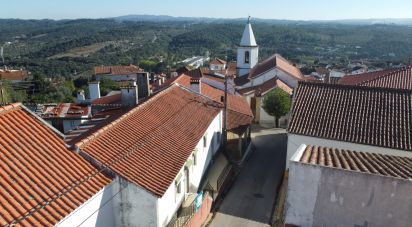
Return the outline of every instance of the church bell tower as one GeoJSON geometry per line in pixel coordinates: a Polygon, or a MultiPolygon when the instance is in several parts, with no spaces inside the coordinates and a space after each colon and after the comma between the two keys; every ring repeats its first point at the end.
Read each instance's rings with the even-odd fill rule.
{"type": "Polygon", "coordinates": [[[247,76],[252,68],[258,63],[258,60],[259,48],[256,42],[255,38],[250,21],[250,17],[249,15],[248,21],[245,27],[240,44],[237,51],[237,76],[239,77],[243,76],[247,76]]]}

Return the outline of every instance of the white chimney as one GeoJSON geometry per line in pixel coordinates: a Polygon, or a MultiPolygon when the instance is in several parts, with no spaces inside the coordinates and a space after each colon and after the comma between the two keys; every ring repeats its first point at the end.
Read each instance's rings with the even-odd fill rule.
{"type": "Polygon", "coordinates": [[[83,103],[85,100],[85,94],[84,90],[79,90],[77,93],[77,103],[83,103]]]}
{"type": "Polygon", "coordinates": [[[162,85],[162,81],[160,75],[157,79],[157,85],[160,86],[162,85]]]}
{"type": "Polygon", "coordinates": [[[122,105],[125,106],[134,106],[138,104],[138,88],[136,82],[137,81],[130,81],[128,86],[122,87],[121,88],[121,97],[122,105]]]}
{"type": "Polygon", "coordinates": [[[190,81],[190,86],[191,90],[195,91],[196,92],[201,93],[201,80],[196,78],[191,78],[190,81]]]}
{"type": "Polygon", "coordinates": [[[89,82],[89,90],[90,100],[93,101],[96,99],[100,98],[100,85],[98,81],[92,81],[94,82],[89,82]]]}

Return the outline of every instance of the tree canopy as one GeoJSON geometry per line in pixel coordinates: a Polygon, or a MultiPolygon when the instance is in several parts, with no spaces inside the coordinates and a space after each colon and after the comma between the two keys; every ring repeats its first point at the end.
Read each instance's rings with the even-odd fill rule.
{"type": "Polygon", "coordinates": [[[287,93],[279,88],[275,88],[275,89],[271,91],[264,97],[263,104],[263,109],[270,115],[275,117],[275,126],[278,127],[279,122],[278,122],[280,117],[285,115],[290,111],[291,105],[291,99],[288,93],[287,93]]]}

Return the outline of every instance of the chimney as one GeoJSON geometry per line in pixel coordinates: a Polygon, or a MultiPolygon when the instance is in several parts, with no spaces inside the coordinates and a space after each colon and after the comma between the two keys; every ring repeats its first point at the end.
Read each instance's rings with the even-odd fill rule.
{"type": "Polygon", "coordinates": [[[100,98],[100,85],[98,81],[92,81],[94,82],[89,82],[89,90],[90,100],[93,101],[96,99],[100,98]]]}
{"type": "Polygon", "coordinates": [[[132,80],[130,82],[129,80],[129,85],[124,87],[121,87],[121,97],[122,105],[125,106],[136,106],[138,103],[138,88],[136,82],[137,81],[132,80]]]}
{"type": "Polygon", "coordinates": [[[85,100],[85,94],[84,90],[79,90],[77,93],[77,103],[83,103],[85,100]]]}
{"type": "Polygon", "coordinates": [[[201,80],[197,78],[191,78],[190,81],[190,89],[196,92],[201,93],[201,80]]]}
{"type": "Polygon", "coordinates": [[[157,81],[156,81],[158,86],[161,86],[162,84],[162,80],[160,76],[157,77],[157,81]]]}

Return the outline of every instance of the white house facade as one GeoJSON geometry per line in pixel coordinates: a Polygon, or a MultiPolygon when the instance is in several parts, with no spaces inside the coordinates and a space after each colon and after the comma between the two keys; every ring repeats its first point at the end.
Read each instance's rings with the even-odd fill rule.
{"type": "Polygon", "coordinates": [[[81,154],[99,165],[108,161],[105,157],[112,156],[111,160],[119,159],[118,163],[113,164],[109,167],[111,172],[116,175],[114,185],[111,190],[112,200],[111,205],[115,213],[114,220],[106,223],[115,223],[115,226],[166,226],[175,216],[182,204],[198,196],[202,180],[207,175],[207,171],[217,153],[220,148],[223,116],[220,104],[206,97],[179,85],[172,85],[123,116],[107,127],[100,130],[93,135],[75,145],[81,154]],[[152,116],[152,123],[142,123],[148,120],[147,116],[152,116]]]}

